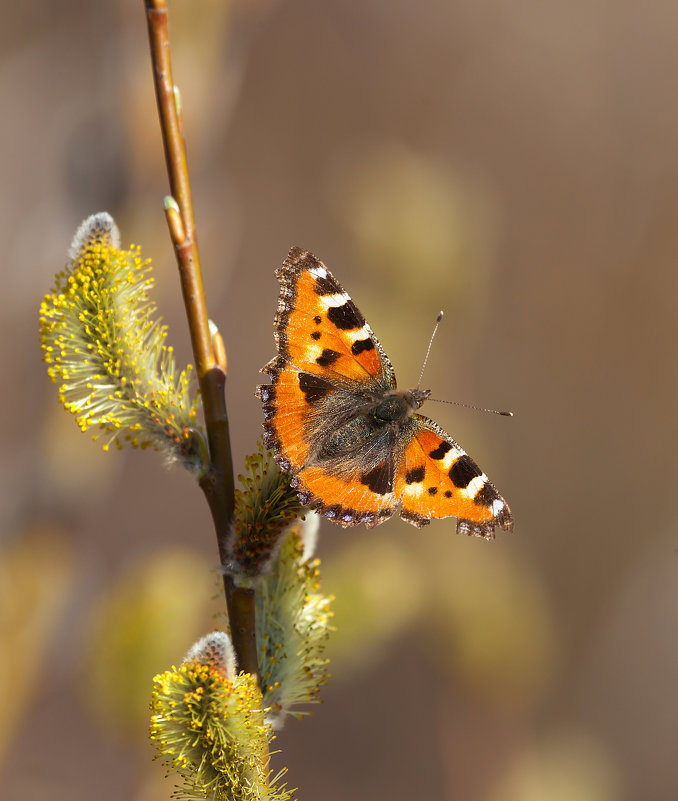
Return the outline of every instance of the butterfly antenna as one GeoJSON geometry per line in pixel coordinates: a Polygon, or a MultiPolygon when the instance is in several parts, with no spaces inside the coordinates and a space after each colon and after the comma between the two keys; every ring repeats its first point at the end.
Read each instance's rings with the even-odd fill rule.
{"type": "Polygon", "coordinates": [[[420,374],[419,379],[417,386],[417,389],[419,389],[421,385],[422,378],[426,367],[430,352],[433,341],[438,329],[440,323],[443,317],[443,311],[441,310],[438,315],[435,323],[434,328],[428,346],[425,357],[420,374]]]}
{"type": "Polygon", "coordinates": [[[502,416],[513,417],[513,412],[504,410],[498,410],[482,407],[467,403],[433,398],[427,400],[435,402],[446,403],[474,410],[498,415],[502,416]]]}
{"type": "MultiPolygon", "coordinates": [[[[472,404],[461,402],[429,398],[429,400],[443,403],[447,403],[458,406],[488,413],[495,414],[502,416],[512,417],[514,412],[503,410],[498,410],[481,407],[472,404]]],[[[440,323],[443,317],[442,309],[437,316],[434,328],[428,346],[416,389],[420,388],[425,368],[426,367],[432,344],[440,323]]]]}

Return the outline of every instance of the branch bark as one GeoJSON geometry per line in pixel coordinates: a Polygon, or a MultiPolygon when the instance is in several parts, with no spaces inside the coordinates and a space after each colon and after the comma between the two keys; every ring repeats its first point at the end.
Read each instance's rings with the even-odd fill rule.
{"type": "Polygon", "coordinates": [[[234,478],[225,392],[226,374],[226,349],[220,341],[216,354],[209,328],[209,320],[201,273],[189,175],[177,91],[172,79],[167,6],[166,0],[145,0],[154,82],[171,195],[165,204],[168,226],[175,251],[203,406],[211,466],[200,482],[214,521],[221,565],[224,572],[224,586],[232,638],[239,670],[258,675],[253,591],[236,587],[226,571],[229,556],[228,542],[233,520],[235,495],[234,478]]]}

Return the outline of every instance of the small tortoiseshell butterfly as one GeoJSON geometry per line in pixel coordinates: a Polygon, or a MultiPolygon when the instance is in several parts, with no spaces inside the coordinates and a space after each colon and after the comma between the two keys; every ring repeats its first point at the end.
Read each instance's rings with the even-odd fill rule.
{"type": "Polygon", "coordinates": [[[263,404],[265,440],[280,466],[290,473],[301,502],[343,526],[379,524],[396,513],[415,526],[427,525],[432,518],[457,517],[457,532],[493,538],[495,526],[512,529],[512,516],[509,507],[474,461],[436,423],[416,412],[429,396],[431,390],[398,391],[392,365],[358,308],[325,266],[310,253],[294,247],[276,275],[281,285],[274,332],[278,353],[261,371],[270,375],[273,383],[258,387],[257,393],[263,404]]]}

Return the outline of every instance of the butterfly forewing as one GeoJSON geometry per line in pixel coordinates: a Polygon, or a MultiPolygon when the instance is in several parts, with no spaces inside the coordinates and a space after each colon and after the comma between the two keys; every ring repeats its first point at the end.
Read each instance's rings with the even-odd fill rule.
{"type": "Polygon", "coordinates": [[[392,367],[381,346],[353,301],[323,264],[308,252],[293,248],[277,275],[281,284],[281,291],[276,319],[276,336],[279,352],[286,364],[298,370],[360,382],[376,378],[390,386],[396,386],[392,367]]]}

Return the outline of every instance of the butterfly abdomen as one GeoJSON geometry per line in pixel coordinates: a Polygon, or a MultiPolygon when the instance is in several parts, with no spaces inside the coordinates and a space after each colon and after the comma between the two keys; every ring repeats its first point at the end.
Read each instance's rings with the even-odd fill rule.
{"type": "Polygon", "coordinates": [[[350,420],[333,432],[322,444],[317,455],[318,459],[322,461],[355,452],[356,448],[362,448],[373,435],[377,429],[368,416],[360,416],[350,420]]]}

